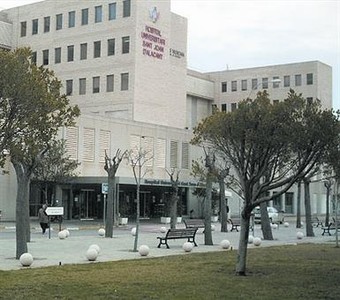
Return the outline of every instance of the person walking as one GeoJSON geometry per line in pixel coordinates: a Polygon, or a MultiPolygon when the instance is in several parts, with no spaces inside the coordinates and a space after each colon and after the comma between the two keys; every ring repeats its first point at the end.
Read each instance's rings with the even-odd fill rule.
{"type": "Polygon", "coordinates": [[[39,209],[38,213],[38,217],[40,225],[42,229],[42,234],[45,234],[47,228],[49,227],[48,222],[48,215],[46,213],[47,205],[45,204],[39,209]]]}

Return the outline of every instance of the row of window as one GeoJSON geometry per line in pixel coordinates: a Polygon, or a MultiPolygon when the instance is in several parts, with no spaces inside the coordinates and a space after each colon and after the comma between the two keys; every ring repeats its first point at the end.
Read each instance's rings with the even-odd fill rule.
{"type": "MultiPolygon", "coordinates": [[[[138,156],[139,149],[142,148],[146,153],[146,167],[157,167],[166,168],[166,163],[167,151],[169,154],[169,164],[171,168],[176,168],[189,169],[190,165],[190,150],[189,143],[171,140],[169,144],[166,139],[158,138],[147,136],[130,135],[130,148],[132,151],[132,155],[138,156]]],[[[99,161],[101,162],[105,161],[105,150],[110,153],[111,137],[111,132],[106,130],[100,130],[98,132],[93,128],[83,128],[82,133],[82,138],[83,142],[82,147],[82,161],[94,162],[96,157],[96,144],[99,144],[99,161]]],[[[79,127],[68,127],[66,130],[66,148],[71,159],[78,160],[79,142],[79,138],[80,132],[79,127]]]]}
{"type": "MultiPolygon", "coordinates": [[[[230,103],[230,105],[225,103],[221,104],[221,110],[222,112],[226,112],[231,111],[231,112],[236,110],[238,106],[238,103],[236,102],[232,103],[230,103]]],[[[308,103],[312,103],[313,101],[313,97],[307,97],[306,99],[308,103]]],[[[281,100],[273,100],[273,104],[277,103],[281,100]]],[[[215,105],[213,105],[213,111],[218,107],[215,105]]]]}
{"type": "MultiPolygon", "coordinates": [[[[79,78],[78,83],[78,94],[81,95],[86,95],[88,91],[87,87],[88,85],[88,79],[86,78],[79,78]]],[[[129,73],[121,73],[120,76],[120,89],[121,91],[125,91],[129,90],[129,73]]],[[[101,91],[101,87],[103,86],[101,83],[101,77],[99,76],[95,76],[93,77],[92,78],[92,92],[93,94],[100,93],[101,91]]],[[[114,92],[114,82],[115,76],[112,74],[108,75],[106,75],[105,81],[106,87],[106,89],[105,87],[106,92],[114,92]]],[[[66,95],[70,96],[74,95],[74,91],[75,83],[73,79],[70,79],[66,80],[66,95]]]]}
{"type": "MultiPolygon", "coordinates": [[[[117,13],[117,6],[115,2],[113,3],[109,3],[107,7],[107,19],[110,21],[116,19],[117,13]]],[[[104,13],[102,4],[94,7],[94,23],[99,23],[103,22],[103,17],[104,13]]],[[[80,13],[80,25],[89,25],[89,8],[83,8],[80,13]]],[[[55,23],[55,30],[59,30],[63,29],[64,23],[64,15],[61,13],[55,15],[54,19],[55,23]]],[[[68,18],[67,23],[68,28],[72,28],[76,26],[76,11],[71,11],[67,13],[68,18]]],[[[131,0],[123,0],[123,18],[131,16],[131,0]]],[[[45,33],[51,32],[51,17],[47,16],[43,18],[43,28],[40,29],[45,33]]],[[[33,36],[39,33],[39,23],[39,19],[33,19],[31,28],[33,36]]],[[[20,36],[23,37],[27,36],[27,21],[22,21],[20,24],[20,36]]]]}
{"type": "MultiPolygon", "coordinates": [[[[263,77],[261,81],[256,78],[251,79],[251,90],[257,90],[261,85],[263,89],[268,89],[270,82],[273,88],[279,88],[280,86],[281,80],[279,76],[274,76],[270,81],[268,77],[263,77]]],[[[236,92],[239,88],[243,91],[248,91],[248,80],[244,79],[239,82],[237,80],[231,81],[231,86],[230,88],[231,92],[236,92]],[[237,85],[241,85],[240,87],[237,85]]],[[[291,75],[284,75],[283,78],[283,87],[290,87],[292,83],[291,82],[292,80],[291,75]]],[[[302,74],[296,74],[293,78],[295,86],[302,86],[302,74]]],[[[305,77],[305,85],[313,85],[313,73],[308,73],[305,77]]],[[[221,92],[224,93],[228,92],[228,83],[225,81],[221,83],[221,92]]]]}
{"type": "MultiPolygon", "coordinates": [[[[92,46],[93,58],[98,58],[102,56],[103,50],[103,41],[94,41],[92,46]]],[[[116,47],[116,38],[111,38],[106,41],[106,55],[111,56],[115,55],[116,47]]],[[[89,47],[88,43],[81,43],[79,46],[79,60],[84,60],[88,59],[89,47]]],[[[126,54],[130,52],[130,39],[129,35],[121,38],[121,53],[126,54]]],[[[75,47],[76,46],[72,45],[67,46],[66,59],[67,62],[73,62],[75,59],[75,47]]],[[[45,48],[42,52],[42,65],[47,65],[51,64],[50,57],[50,50],[45,48]]],[[[62,50],[61,46],[54,49],[54,63],[58,64],[62,62],[62,50]]],[[[32,53],[32,61],[37,64],[37,53],[36,51],[32,53]]]]}

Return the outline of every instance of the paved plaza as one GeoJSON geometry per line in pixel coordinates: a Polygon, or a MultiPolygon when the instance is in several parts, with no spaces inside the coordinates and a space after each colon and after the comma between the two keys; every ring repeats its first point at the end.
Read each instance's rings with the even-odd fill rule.
{"type": "MultiPolygon", "coordinates": [[[[43,236],[39,224],[35,221],[31,221],[31,241],[28,245],[28,252],[32,254],[34,260],[31,267],[36,268],[48,266],[55,266],[69,264],[81,264],[96,263],[129,259],[145,259],[145,257],[141,257],[138,252],[133,252],[134,238],[131,233],[131,229],[136,225],[131,224],[114,229],[114,233],[113,238],[106,238],[99,236],[98,229],[103,228],[102,224],[95,222],[77,221],[79,222],[66,222],[62,224],[62,229],[68,229],[70,233],[69,237],[65,239],[59,239],[58,234],[59,228],[58,224],[53,224],[50,237],[48,232],[43,236]],[[94,244],[98,245],[101,249],[96,262],[89,262],[86,257],[86,253],[89,247],[94,244]]],[[[141,221],[138,245],[146,245],[151,249],[147,258],[181,254],[190,255],[183,250],[182,246],[185,240],[181,239],[168,241],[170,249],[166,249],[166,247],[158,248],[158,236],[162,236],[165,234],[160,232],[161,227],[169,228],[169,226],[155,222],[141,221]]],[[[315,237],[305,237],[301,239],[297,239],[297,232],[301,231],[305,234],[305,228],[300,229],[296,229],[294,221],[291,220],[288,227],[281,225],[277,229],[273,229],[274,240],[270,241],[263,240],[259,247],[275,246],[282,245],[295,245],[301,243],[335,243],[335,236],[321,236],[322,231],[321,228],[314,228],[315,237]]],[[[23,268],[18,260],[15,259],[16,248],[15,229],[15,223],[8,223],[0,222],[0,270],[15,270],[23,268]]],[[[203,229],[199,229],[196,235],[196,241],[199,247],[195,247],[191,253],[219,251],[232,251],[237,250],[238,246],[239,236],[239,232],[220,232],[220,223],[213,223],[215,228],[213,232],[213,246],[205,246],[203,229]],[[223,250],[220,245],[220,242],[225,239],[229,240],[232,247],[228,250],[223,250]]],[[[260,225],[255,225],[254,237],[262,237],[260,225]]],[[[252,244],[249,244],[249,248],[257,247],[252,244]]],[[[179,228],[184,227],[184,224],[179,224],[179,228]]]]}

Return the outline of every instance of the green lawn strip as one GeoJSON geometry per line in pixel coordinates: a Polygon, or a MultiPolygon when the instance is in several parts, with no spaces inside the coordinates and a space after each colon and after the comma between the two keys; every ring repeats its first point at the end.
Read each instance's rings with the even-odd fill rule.
{"type": "Polygon", "coordinates": [[[80,265],[67,265],[59,267],[51,267],[0,272],[0,299],[57,299],[249,299],[339,299],[340,291],[340,249],[330,245],[303,244],[296,246],[288,246],[248,249],[248,276],[243,277],[235,276],[236,251],[222,251],[206,253],[191,253],[183,255],[101,263],[92,263],[80,265]]]}

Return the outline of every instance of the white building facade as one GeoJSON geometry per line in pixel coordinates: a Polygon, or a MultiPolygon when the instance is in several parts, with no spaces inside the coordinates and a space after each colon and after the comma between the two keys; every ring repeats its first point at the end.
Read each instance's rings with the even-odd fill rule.
{"type": "MultiPolygon", "coordinates": [[[[175,168],[181,170],[181,214],[202,217],[202,200],[192,194],[197,181],[191,176],[191,162],[202,155],[202,150],[189,144],[193,128],[203,118],[211,114],[213,105],[226,112],[237,108],[237,102],[248,97],[254,97],[258,89],[267,89],[273,100],[283,100],[291,87],[311,101],[321,99],[324,106],[328,108],[332,107],[331,82],[331,67],[317,61],[238,70],[202,73],[187,69],[187,19],[170,12],[170,0],[156,1],[119,0],[115,1],[60,1],[46,0],[41,2],[0,11],[0,48],[11,49],[26,46],[32,49],[34,62],[54,70],[71,102],[79,106],[82,114],[75,127],[64,129],[60,132],[60,137],[66,139],[68,153],[81,163],[78,171],[79,177],[59,187],[53,196],[54,205],[64,205],[66,219],[103,218],[104,198],[101,188],[103,183],[107,182],[104,166],[104,152],[114,155],[117,149],[125,150],[141,147],[153,154],[141,190],[141,217],[163,216],[170,190],[167,171],[175,168]]],[[[0,208],[3,220],[14,220],[15,214],[16,180],[13,168],[7,163],[0,178],[0,208]]],[[[122,215],[134,216],[135,184],[130,166],[123,162],[118,171],[118,190],[122,215]]],[[[274,205],[292,213],[296,212],[296,194],[294,190],[275,201],[274,205]]],[[[325,190],[319,185],[313,189],[313,213],[325,213],[325,190]]],[[[35,215],[42,201],[39,189],[33,188],[30,202],[31,216],[35,215]]],[[[238,214],[241,201],[235,194],[229,202],[232,214],[238,214]]]]}

